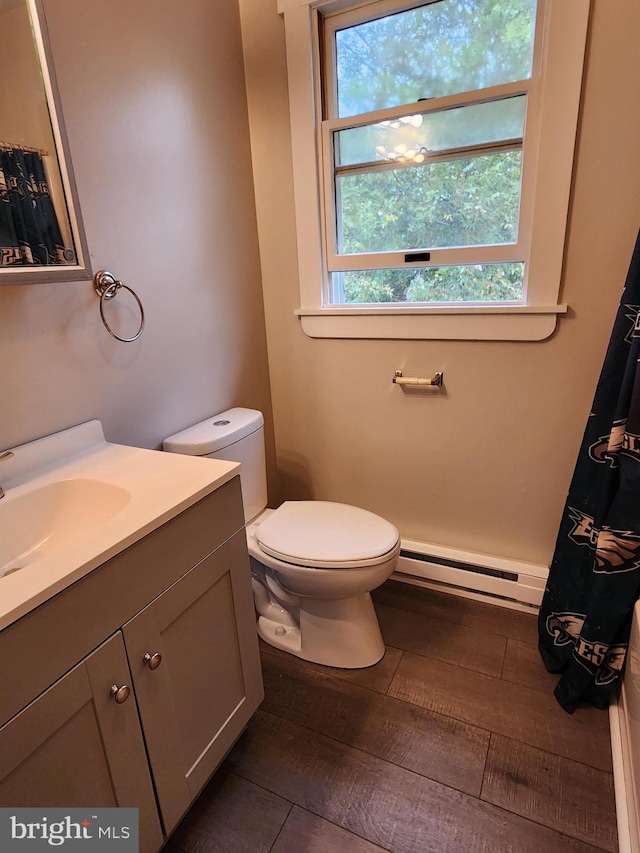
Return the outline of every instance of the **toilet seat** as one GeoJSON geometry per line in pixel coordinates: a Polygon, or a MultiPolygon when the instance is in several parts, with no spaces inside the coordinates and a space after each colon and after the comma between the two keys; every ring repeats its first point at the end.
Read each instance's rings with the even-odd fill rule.
{"type": "Polygon", "coordinates": [[[341,503],[321,501],[289,501],[284,504],[256,527],[254,532],[255,540],[263,552],[282,562],[310,568],[327,569],[345,569],[377,565],[387,560],[399,547],[399,532],[390,522],[366,510],[341,503]]]}

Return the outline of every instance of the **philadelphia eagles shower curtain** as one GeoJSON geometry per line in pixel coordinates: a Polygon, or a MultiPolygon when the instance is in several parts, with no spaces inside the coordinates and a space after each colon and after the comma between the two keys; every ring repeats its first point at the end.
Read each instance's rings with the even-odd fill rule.
{"type": "Polygon", "coordinates": [[[640,370],[636,369],[640,352],[640,234],[635,249],[564,509],[547,586],[539,615],[539,648],[547,670],[563,674],[554,692],[561,706],[570,714],[581,701],[605,708],[621,675],[626,653],[634,604],[640,592],[640,370]]]}
{"type": "Polygon", "coordinates": [[[36,150],[4,147],[0,145],[0,267],[31,265],[65,264],[75,261],[75,254],[64,246],[54,206],[50,195],[48,183],[42,158],[36,150]]]}

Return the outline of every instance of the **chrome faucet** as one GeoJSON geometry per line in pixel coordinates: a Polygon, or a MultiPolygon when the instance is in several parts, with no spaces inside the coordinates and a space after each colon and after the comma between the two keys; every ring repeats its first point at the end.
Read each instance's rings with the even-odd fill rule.
{"type": "MultiPolygon", "coordinates": [[[[12,458],[15,454],[11,451],[6,451],[0,454],[0,461],[12,458]]],[[[4,497],[4,490],[0,485],[0,498],[4,497]]]]}

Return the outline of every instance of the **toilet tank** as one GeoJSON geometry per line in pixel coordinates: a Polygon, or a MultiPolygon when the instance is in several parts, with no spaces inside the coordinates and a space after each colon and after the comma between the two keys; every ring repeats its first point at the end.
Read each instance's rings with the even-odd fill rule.
{"type": "Polygon", "coordinates": [[[238,407],[222,412],[165,439],[162,447],[166,451],[239,462],[242,466],[240,474],[245,521],[248,525],[267,505],[267,494],[263,415],[259,411],[238,407]]]}

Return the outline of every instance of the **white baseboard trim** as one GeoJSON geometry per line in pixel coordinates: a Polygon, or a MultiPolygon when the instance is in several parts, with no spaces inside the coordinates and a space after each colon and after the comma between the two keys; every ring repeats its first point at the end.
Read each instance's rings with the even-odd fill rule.
{"type": "Polygon", "coordinates": [[[548,567],[535,564],[428,543],[403,538],[401,542],[401,552],[393,578],[467,597],[475,597],[495,603],[527,610],[539,607],[548,575],[548,567]]]}
{"type": "Polygon", "coordinates": [[[523,604],[515,600],[441,583],[433,582],[424,579],[412,577],[397,572],[392,575],[390,579],[403,583],[433,590],[506,608],[536,614],[540,608],[534,605],[523,604]]]}

